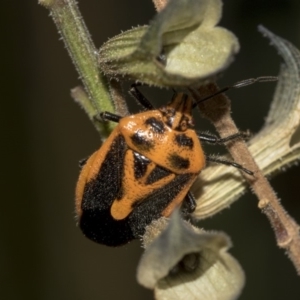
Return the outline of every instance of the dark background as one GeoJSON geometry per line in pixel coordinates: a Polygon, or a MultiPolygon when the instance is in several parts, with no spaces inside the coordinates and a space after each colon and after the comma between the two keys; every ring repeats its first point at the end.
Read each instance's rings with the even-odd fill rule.
{"type": "MultiPolygon", "coordinates": [[[[1,152],[0,267],[0,298],[5,300],[16,299],[57,299],[89,300],[100,299],[152,299],[152,293],[137,285],[135,277],[136,267],[142,251],[137,241],[116,250],[93,243],[83,237],[74,220],[74,190],[79,171],[78,161],[92,153],[99,145],[99,137],[86,116],[70,97],[70,89],[79,84],[79,79],[47,10],[33,1],[21,1],[3,0],[2,4],[1,29],[1,109],[0,126],[2,143],[1,152]]],[[[247,277],[247,282],[241,298],[245,300],[260,299],[299,299],[299,280],[293,267],[283,251],[276,247],[272,231],[267,221],[257,208],[257,199],[249,193],[227,210],[200,224],[207,229],[223,230],[232,237],[234,245],[231,251],[243,266],[247,277]]],[[[224,17],[221,24],[234,32],[240,38],[241,50],[234,63],[223,76],[219,85],[226,85],[246,78],[265,75],[277,75],[281,61],[276,52],[257,31],[257,25],[261,24],[300,47],[299,30],[300,4],[298,0],[245,0],[239,1],[227,0],[224,6],[224,17]]],[[[148,23],[155,12],[150,0],[80,0],[79,5],[97,48],[110,37],[134,26],[148,23]]],[[[233,116],[240,128],[256,132],[262,125],[271,100],[275,83],[265,83],[230,92],[233,103],[233,116]]],[[[272,179],[272,183],[287,210],[300,222],[299,185],[300,168],[295,167],[272,179]]]]}

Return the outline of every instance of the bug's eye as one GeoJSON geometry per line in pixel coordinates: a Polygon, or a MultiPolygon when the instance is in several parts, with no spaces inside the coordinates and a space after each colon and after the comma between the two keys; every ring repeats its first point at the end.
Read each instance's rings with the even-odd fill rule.
{"type": "Polygon", "coordinates": [[[160,120],[157,119],[153,117],[149,118],[145,121],[146,126],[147,125],[150,125],[154,132],[159,133],[161,134],[165,132],[165,130],[164,123],[160,120]]]}

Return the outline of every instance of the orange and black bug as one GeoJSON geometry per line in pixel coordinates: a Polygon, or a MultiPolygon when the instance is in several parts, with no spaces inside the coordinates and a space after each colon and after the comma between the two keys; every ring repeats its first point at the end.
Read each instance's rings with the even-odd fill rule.
{"type": "Polygon", "coordinates": [[[212,161],[234,166],[253,176],[252,172],[235,163],[204,155],[200,141],[216,144],[221,144],[237,138],[245,137],[245,133],[238,133],[222,139],[210,134],[197,134],[194,129],[192,117],[192,109],[195,105],[190,97],[185,94],[175,94],[170,103],[156,110],[149,101],[139,92],[137,88],[133,87],[130,93],[148,110],[137,114],[122,117],[106,112],[102,113],[102,119],[118,122],[118,125],[99,149],[87,159],[81,171],[76,190],[76,210],[78,217],[79,225],[85,236],[96,242],[110,246],[119,246],[139,237],[144,233],[145,227],[154,220],[163,216],[168,218],[176,207],[181,206],[183,215],[193,212],[196,206],[195,200],[189,191],[191,186],[200,172],[205,166],[206,161],[212,161]]]}

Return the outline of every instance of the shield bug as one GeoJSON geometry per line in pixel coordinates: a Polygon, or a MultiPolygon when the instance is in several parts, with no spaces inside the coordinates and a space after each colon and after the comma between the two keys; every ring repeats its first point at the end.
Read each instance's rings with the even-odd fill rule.
{"type": "Polygon", "coordinates": [[[238,168],[253,176],[253,173],[236,163],[204,155],[201,142],[208,142],[214,144],[221,144],[239,138],[245,138],[245,133],[240,132],[222,139],[213,135],[197,133],[194,129],[192,117],[192,109],[195,105],[190,97],[183,93],[175,94],[170,103],[158,109],[154,108],[150,102],[141,94],[137,88],[133,86],[131,93],[147,110],[143,112],[123,117],[107,112],[102,113],[102,119],[118,122],[118,124],[102,146],[85,161],[80,174],[76,189],[76,210],[79,226],[85,236],[94,241],[109,246],[119,246],[139,237],[144,233],[145,227],[154,220],[163,216],[168,218],[176,207],[181,206],[183,215],[189,215],[196,207],[195,199],[189,191],[191,186],[205,165],[207,160],[231,165],[238,168]]]}

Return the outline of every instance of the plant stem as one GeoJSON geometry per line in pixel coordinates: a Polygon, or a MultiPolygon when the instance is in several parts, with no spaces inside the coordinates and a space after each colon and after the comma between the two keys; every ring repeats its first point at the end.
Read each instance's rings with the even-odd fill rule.
{"type": "MultiPolygon", "coordinates": [[[[97,61],[98,53],[91,39],[90,35],[74,0],[39,0],[39,3],[47,7],[50,11],[53,19],[58,29],[62,36],[64,42],[82,80],[86,91],[91,102],[97,112],[106,111],[115,112],[110,98],[108,84],[107,80],[100,72],[97,61]]],[[[103,133],[107,136],[114,127],[112,123],[103,124],[104,128],[103,133]]]]}
{"type": "MultiPolygon", "coordinates": [[[[227,144],[228,149],[235,162],[239,163],[248,169],[255,173],[253,177],[243,172],[241,172],[244,177],[249,184],[253,191],[257,196],[259,200],[258,206],[267,217],[275,233],[277,243],[279,247],[285,249],[289,257],[292,261],[299,275],[300,275],[300,246],[299,225],[289,216],[280,203],[274,191],[265,177],[257,165],[243,140],[239,140],[227,144]]],[[[238,132],[238,130],[230,115],[231,108],[230,101],[224,94],[221,94],[199,105],[200,110],[203,116],[211,121],[219,134],[223,138],[238,132]]],[[[192,95],[196,98],[201,99],[218,91],[217,85],[213,83],[198,89],[201,98],[196,94],[192,95]]]]}

